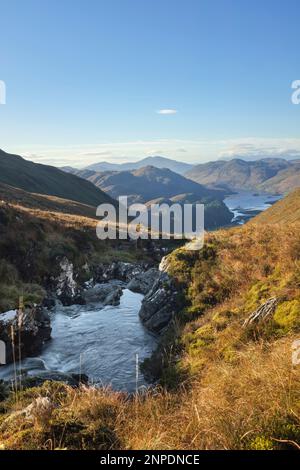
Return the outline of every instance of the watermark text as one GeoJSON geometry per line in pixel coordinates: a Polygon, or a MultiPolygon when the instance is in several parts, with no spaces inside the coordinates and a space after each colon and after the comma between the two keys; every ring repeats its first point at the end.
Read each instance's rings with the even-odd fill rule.
{"type": "Polygon", "coordinates": [[[97,225],[97,236],[100,240],[111,239],[130,239],[134,240],[141,239],[163,240],[178,239],[189,241],[185,248],[191,250],[198,250],[202,248],[204,243],[204,204],[182,204],[176,203],[170,204],[164,203],[147,205],[139,203],[132,204],[128,206],[127,200],[127,196],[120,196],[118,209],[113,205],[108,203],[98,206],[96,215],[102,219],[97,225]]]}
{"type": "Polygon", "coordinates": [[[294,105],[299,105],[300,103],[300,80],[296,80],[292,82],[291,89],[296,90],[292,93],[291,100],[294,105]]]}
{"type": "Polygon", "coordinates": [[[6,85],[4,81],[0,80],[0,105],[5,105],[6,103],[6,85]]]}

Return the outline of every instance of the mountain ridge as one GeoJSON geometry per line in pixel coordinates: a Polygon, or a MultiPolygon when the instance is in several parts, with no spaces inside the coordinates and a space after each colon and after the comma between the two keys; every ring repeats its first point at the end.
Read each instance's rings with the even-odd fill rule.
{"type": "Polygon", "coordinates": [[[160,156],[149,156],[135,162],[116,163],[112,163],[104,161],[86,166],[84,169],[89,170],[100,172],[105,171],[130,171],[138,169],[147,166],[153,166],[157,168],[167,168],[179,174],[182,174],[191,169],[194,165],[160,156]]]}
{"type": "Polygon", "coordinates": [[[131,171],[118,171],[96,172],[88,169],[80,170],[76,170],[74,174],[83,178],[87,179],[112,197],[116,198],[121,195],[126,195],[130,196],[131,200],[137,202],[146,202],[152,199],[164,197],[170,198],[178,194],[193,193],[202,197],[214,197],[218,199],[222,199],[225,192],[213,189],[209,189],[166,168],[160,169],[153,166],[147,166],[131,171]]]}
{"type": "Polygon", "coordinates": [[[172,204],[176,202],[180,204],[190,204],[203,203],[205,206],[205,224],[206,228],[213,229],[230,224],[232,218],[232,214],[223,201],[226,193],[223,191],[213,189],[209,189],[182,176],[166,168],[160,169],[152,166],[148,166],[135,170],[118,172],[114,171],[106,172],[94,172],[91,170],[76,170],[75,174],[83,178],[87,179],[115,199],[121,196],[128,196],[128,204],[135,203],[145,203],[149,205],[150,201],[159,200],[172,204]]]}
{"type": "Polygon", "coordinates": [[[197,165],[186,173],[185,176],[199,183],[212,188],[220,188],[235,191],[247,190],[254,191],[269,192],[281,194],[291,190],[300,185],[300,165],[298,160],[292,160],[288,161],[280,158],[265,158],[254,161],[246,161],[241,159],[225,160],[219,160],[197,165]]]}
{"type": "Polygon", "coordinates": [[[114,201],[106,194],[89,182],[82,179],[75,175],[67,173],[53,166],[40,164],[29,161],[18,155],[7,153],[0,149],[0,182],[29,192],[64,198],[95,207],[104,202],[114,203],[114,201]]]}

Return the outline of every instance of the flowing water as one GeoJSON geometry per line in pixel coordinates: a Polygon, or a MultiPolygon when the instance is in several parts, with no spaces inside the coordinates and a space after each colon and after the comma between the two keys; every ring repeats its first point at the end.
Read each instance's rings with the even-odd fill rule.
{"type": "Polygon", "coordinates": [[[274,203],[279,200],[284,196],[280,195],[261,194],[248,192],[244,192],[240,192],[229,196],[224,199],[224,202],[231,211],[233,212],[234,216],[232,220],[232,224],[244,224],[245,222],[259,213],[269,208],[274,203]]]}
{"type": "MultiPolygon", "coordinates": [[[[135,391],[137,374],[136,359],[140,362],[151,354],[156,347],[157,342],[156,337],[145,330],[140,321],[138,316],[143,296],[125,289],[121,297],[119,306],[107,306],[103,308],[100,304],[78,305],[67,307],[57,306],[55,311],[51,313],[52,339],[45,344],[42,354],[37,358],[26,359],[23,363],[23,369],[27,370],[28,375],[37,375],[40,370],[58,371],[65,373],[80,373],[88,375],[90,381],[103,385],[110,385],[117,390],[126,390],[130,392],[135,391]]],[[[0,367],[0,378],[13,378],[13,365],[0,367]]],[[[147,384],[139,371],[137,386],[142,386],[147,384]]]]}
{"type": "MultiPolygon", "coordinates": [[[[150,356],[157,345],[157,339],[143,328],[138,315],[143,297],[124,288],[119,306],[104,306],[95,303],[82,306],[75,305],[70,307],[57,306],[51,314],[52,340],[46,343],[40,356],[36,358],[25,359],[22,364],[22,369],[27,371],[27,374],[33,376],[46,371],[56,371],[67,374],[86,374],[92,383],[104,385],[110,385],[117,390],[126,390],[130,392],[141,386],[146,385],[144,378],[138,370],[137,363],[150,356]]],[[[242,224],[255,215],[271,206],[280,196],[244,192],[229,196],[224,201],[229,208],[234,213],[233,224],[242,224]]],[[[14,365],[0,367],[0,379],[12,379],[14,375],[14,365]]]]}

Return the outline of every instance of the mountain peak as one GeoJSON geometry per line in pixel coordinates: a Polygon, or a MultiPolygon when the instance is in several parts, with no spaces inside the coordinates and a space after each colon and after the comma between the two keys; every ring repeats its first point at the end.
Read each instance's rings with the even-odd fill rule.
{"type": "Polygon", "coordinates": [[[167,168],[178,174],[182,174],[186,172],[191,169],[193,165],[187,163],[181,162],[164,157],[160,156],[149,156],[135,162],[118,163],[102,162],[92,164],[86,167],[85,169],[91,170],[99,172],[110,171],[130,171],[149,166],[149,165],[158,168],[167,168]]]}

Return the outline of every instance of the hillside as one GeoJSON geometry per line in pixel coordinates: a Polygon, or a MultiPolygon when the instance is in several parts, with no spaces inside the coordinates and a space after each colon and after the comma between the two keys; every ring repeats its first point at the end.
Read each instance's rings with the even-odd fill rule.
{"type": "Polygon", "coordinates": [[[134,261],[141,258],[147,258],[147,253],[138,250],[135,245],[129,241],[108,240],[104,241],[99,240],[96,235],[96,226],[98,222],[95,216],[95,208],[69,200],[27,192],[0,183],[0,313],[16,308],[18,304],[19,295],[24,295],[24,301],[39,303],[45,298],[46,294],[53,287],[53,279],[59,275],[61,261],[66,258],[73,264],[77,279],[79,283],[92,277],[92,271],[102,262],[109,263],[116,261],[134,261]]]}
{"type": "Polygon", "coordinates": [[[94,207],[74,201],[57,197],[40,194],[32,193],[1,183],[0,184],[0,201],[11,204],[11,206],[27,209],[33,213],[34,211],[52,212],[64,214],[75,215],[96,219],[95,207],[94,207]]]}
{"type": "Polygon", "coordinates": [[[288,192],[300,186],[300,161],[292,161],[290,167],[285,170],[281,170],[277,175],[271,178],[260,184],[259,189],[262,191],[275,193],[279,194],[283,194],[288,192]]]}
{"type": "Polygon", "coordinates": [[[300,222],[300,188],[294,191],[284,198],[284,199],[279,201],[267,210],[261,213],[248,223],[261,224],[288,224],[298,222],[300,222]]]}
{"type": "Polygon", "coordinates": [[[283,193],[291,190],[299,186],[300,182],[300,166],[298,161],[288,161],[281,159],[274,158],[272,159],[265,159],[253,161],[245,161],[240,159],[236,159],[228,161],[216,161],[198,165],[187,172],[185,176],[201,184],[214,188],[225,188],[238,191],[244,190],[268,192],[273,193],[283,193]]]}
{"type": "MultiPolygon", "coordinates": [[[[300,449],[300,366],[292,363],[292,353],[300,332],[300,280],[299,261],[300,227],[298,223],[261,225],[247,224],[242,227],[208,233],[203,250],[193,252],[180,248],[168,256],[163,265],[172,277],[183,303],[153,358],[144,364],[144,369],[159,376],[161,386],[142,394],[131,400],[124,394],[101,388],[85,387],[74,389],[59,383],[47,383],[41,387],[19,393],[18,400],[8,399],[2,407],[0,438],[3,449],[61,448],[66,449],[123,449],[246,450],[300,449]],[[48,414],[36,412],[34,421],[24,421],[16,411],[26,408],[40,397],[50,397],[53,407],[48,414]],[[272,298],[273,308],[265,317],[257,312],[267,312],[266,305],[272,298]]],[[[285,212],[295,202],[290,195],[285,201],[285,212]]]]}
{"type": "Polygon", "coordinates": [[[168,200],[168,203],[176,202],[182,204],[186,204],[205,203],[205,224],[207,229],[213,229],[227,225],[231,222],[232,214],[222,201],[225,192],[209,189],[182,176],[168,169],[160,169],[150,166],[133,171],[113,172],[105,172],[101,173],[88,170],[80,170],[76,171],[77,175],[88,180],[115,199],[120,196],[127,195],[129,203],[139,202],[144,203],[155,200],[168,200]]]}
{"type": "Polygon", "coordinates": [[[158,169],[152,166],[148,166],[140,169],[129,172],[107,172],[98,174],[88,175],[88,179],[110,195],[115,198],[121,195],[131,195],[132,199],[141,202],[146,202],[151,199],[159,197],[170,197],[184,193],[193,193],[199,197],[213,197],[221,199],[222,193],[208,189],[168,169],[158,169]]]}
{"type": "Polygon", "coordinates": [[[152,166],[148,166],[132,171],[112,171],[98,172],[87,169],[83,170],[76,170],[75,174],[91,182],[112,197],[116,198],[121,195],[128,195],[132,201],[139,202],[145,202],[159,197],[168,198],[178,194],[189,193],[193,193],[201,197],[213,197],[221,199],[224,193],[220,191],[210,190],[168,169],[159,169],[152,166]]]}
{"type": "Polygon", "coordinates": [[[43,194],[54,196],[75,201],[95,207],[104,202],[112,202],[111,198],[89,182],[83,180],[75,175],[69,174],[51,166],[38,164],[28,161],[17,155],[13,155],[0,150],[0,183],[2,183],[34,193],[43,194]]]}
{"type": "Polygon", "coordinates": [[[102,162],[92,164],[86,167],[86,169],[99,172],[108,171],[130,171],[142,168],[148,166],[153,166],[161,169],[166,168],[171,170],[178,174],[182,174],[186,172],[191,169],[193,165],[159,156],[153,156],[151,157],[147,157],[136,162],[130,162],[118,164],[114,163],[102,162]]]}

